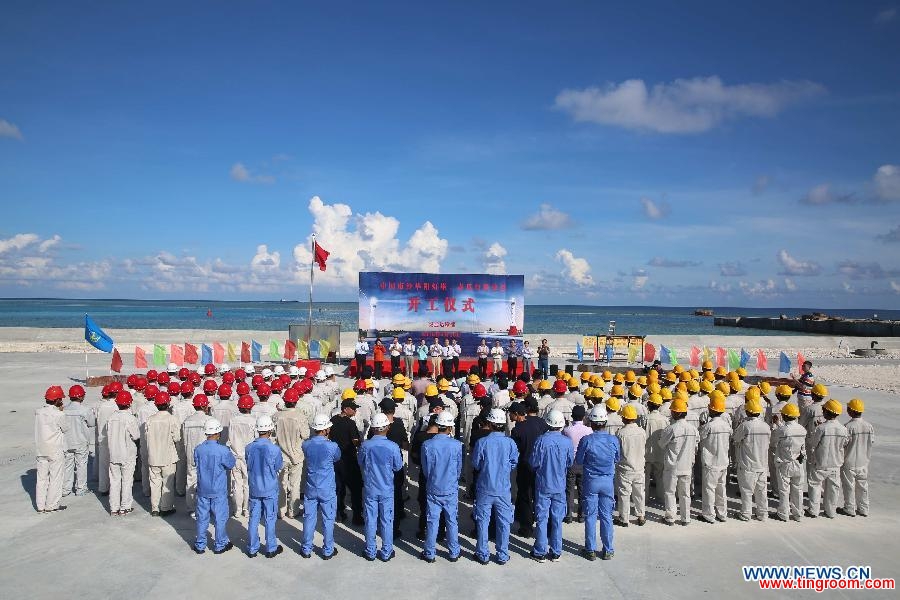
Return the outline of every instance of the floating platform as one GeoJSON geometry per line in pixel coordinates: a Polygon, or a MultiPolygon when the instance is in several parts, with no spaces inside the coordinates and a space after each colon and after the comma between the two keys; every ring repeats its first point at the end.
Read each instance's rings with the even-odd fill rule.
{"type": "Polygon", "coordinates": [[[714,317],[714,326],[735,327],[770,330],[800,332],[801,333],[840,336],[879,337],[900,337],[900,321],[888,321],[864,319],[841,319],[837,318],[819,319],[749,317],[714,317]]]}

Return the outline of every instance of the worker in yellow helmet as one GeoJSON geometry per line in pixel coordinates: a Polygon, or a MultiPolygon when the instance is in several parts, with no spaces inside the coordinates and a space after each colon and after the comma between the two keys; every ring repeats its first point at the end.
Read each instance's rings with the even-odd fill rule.
{"type": "Polygon", "coordinates": [[[811,400],[808,404],[804,405],[804,400],[798,395],[796,400],[800,409],[800,416],[797,422],[807,430],[806,441],[806,452],[807,456],[806,469],[808,478],[812,478],[815,468],[815,460],[816,458],[813,445],[813,437],[817,427],[825,423],[825,418],[823,412],[824,400],[828,393],[827,388],[822,384],[815,384],[811,390],[810,396],[811,400]]]}
{"type": "Polygon", "coordinates": [[[643,429],[646,423],[647,411],[642,401],[644,394],[644,390],[637,382],[629,388],[627,393],[628,399],[625,406],[631,406],[637,412],[637,426],[643,429]]]}
{"type": "Polygon", "coordinates": [[[675,525],[676,499],[680,508],[680,517],[679,524],[686,526],[690,523],[690,494],[692,469],[699,443],[699,434],[696,428],[685,420],[688,410],[686,401],[680,398],[672,401],[670,408],[673,422],[660,434],[659,444],[664,452],[663,486],[665,502],[665,515],[664,522],[668,525],[675,525]]]}
{"type": "Polygon", "coordinates": [[[653,497],[658,502],[662,502],[664,451],[659,444],[659,439],[662,432],[669,424],[669,418],[661,413],[660,409],[663,403],[663,399],[659,392],[649,394],[647,401],[647,408],[648,412],[646,425],[647,441],[645,455],[646,464],[645,475],[645,481],[647,486],[654,489],[653,497]]]}
{"type": "Polygon", "coordinates": [[[782,384],[777,387],[775,391],[775,400],[769,412],[769,423],[773,430],[780,426],[782,422],[782,416],[781,412],[786,404],[792,402],[793,390],[790,386],[782,384]]]}
{"type": "Polygon", "coordinates": [[[756,513],[755,518],[760,521],[764,521],[768,518],[767,497],[768,452],[771,433],[770,427],[760,418],[762,410],[758,397],[750,396],[745,403],[744,410],[747,418],[735,429],[732,437],[735,448],[736,465],[742,510],[737,515],[737,520],[750,521],[755,503],[756,513]]]}
{"type": "Polygon", "coordinates": [[[725,411],[725,397],[719,390],[712,390],[709,396],[707,409],[708,419],[699,429],[702,497],[702,511],[698,519],[706,523],[725,522],[727,517],[727,502],[725,489],[729,462],[729,453],[732,430],[727,420],[722,417],[725,411]]]}
{"type": "Polygon", "coordinates": [[[624,425],[621,417],[618,413],[621,408],[621,404],[619,398],[615,396],[612,396],[607,399],[605,404],[608,415],[607,416],[607,432],[611,435],[616,435],[618,432],[624,425]]]}
{"type": "Polygon", "coordinates": [[[616,434],[620,447],[620,458],[616,466],[615,484],[619,515],[614,523],[620,526],[628,527],[632,502],[633,500],[637,526],[643,526],[646,521],[644,507],[646,432],[638,423],[638,414],[635,406],[630,403],[621,408],[621,417],[624,425],[616,434]]]}
{"type": "Polygon", "coordinates": [[[821,404],[824,422],[815,428],[811,441],[811,454],[814,458],[814,469],[808,478],[809,488],[809,506],[805,516],[813,518],[818,517],[824,489],[824,515],[828,518],[834,518],[840,485],[840,472],[845,456],[845,449],[849,441],[849,434],[845,426],[836,419],[842,412],[842,404],[833,398],[821,404]]]}
{"type": "Polygon", "coordinates": [[[805,474],[802,464],[805,460],[805,442],[806,430],[797,422],[800,412],[796,404],[785,403],[780,412],[781,424],[773,431],[770,444],[774,455],[775,470],[772,476],[779,498],[779,506],[773,518],[786,522],[787,520],[800,521],[802,509],[802,482],[805,474]]]}
{"type": "Polygon", "coordinates": [[[711,360],[704,360],[702,363],[701,367],[703,372],[708,372],[713,370],[713,364],[711,360]]]}
{"type": "Polygon", "coordinates": [[[841,478],[843,487],[844,507],[836,509],[838,513],[847,516],[868,516],[869,510],[868,487],[868,468],[870,460],[872,447],[875,442],[875,434],[873,426],[867,421],[863,419],[864,405],[862,400],[854,398],[847,404],[847,411],[851,419],[846,426],[849,438],[845,449],[844,460],[841,471],[841,478]]]}

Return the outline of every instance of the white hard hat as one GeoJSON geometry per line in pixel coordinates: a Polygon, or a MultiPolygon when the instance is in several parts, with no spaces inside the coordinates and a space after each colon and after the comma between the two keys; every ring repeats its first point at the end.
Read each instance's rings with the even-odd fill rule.
{"type": "Polygon", "coordinates": [[[264,379],[270,379],[273,375],[273,373],[271,369],[265,368],[261,373],[264,379]]]}
{"type": "Polygon", "coordinates": [[[167,367],[167,371],[169,374],[173,374],[178,372],[178,368],[176,364],[174,363],[169,363],[167,367]]]}
{"type": "Polygon", "coordinates": [[[272,431],[275,427],[271,417],[265,414],[258,417],[256,423],[256,430],[259,432],[263,432],[272,431]]]}
{"type": "Polygon", "coordinates": [[[487,417],[487,421],[491,423],[503,425],[507,423],[507,418],[506,413],[502,410],[498,408],[493,408],[495,409],[491,409],[487,417]]]}
{"type": "Polygon", "coordinates": [[[205,376],[205,371],[203,366],[198,366],[196,370],[196,373],[200,374],[201,376],[205,376]]]}
{"type": "Polygon", "coordinates": [[[329,377],[334,376],[334,371],[332,367],[330,366],[326,366],[324,370],[325,372],[326,377],[329,377]]]}
{"type": "Polygon", "coordinates": [[[456,394],[458,394],[460,390],[456,382],[455,381],[451,381],[448,387],[448,392],[456,394]]]}
{"type": "Polygon", "coordinates": [[[305,376],[307,373],[307,368],[305,367],[300,367],[298,370],[299,375],[301,376],[305,376]]]}
{"type": "Polygon", "coordinates": [[[316,372],[315,377],[316,381],[323,381],[327,378],[324,371],[320,369],[316,372]]]}
{"type": "Polygon", "coordinates": [[[211,418],[206,420],[204,426],[204,434],[208,436],[209,435],[213,435],[219,433],[223,430],[223,426],[216,418],[211,418]]]}
{"type": "Polygon", "coordinates": [[[436,419],[436,424],[440,427],[450,427],[454,426],[455,421],[454,417],[452,413],[448,411],[443,411],[439,413],[436,419]]]}
{"type": "Polygon", "coordinates": [[[554,410],[549,411],[545,417],[545,421],[550,428],[560,428],[564,426],[565,422],[563,414],[559,411],[554,409],[554,410]]]}
{"type": "Polygon", "coordinates": [[[219,373],[224,373],[230,371],[230,366],[226,363],[224,363],[219,366],[219,373]]]}
{"type": "Polygon", "coordinates": [[[299,376],[299,370],[297,366],[293,365],[289,367],[289,375],[292,377],[299,376]]]}
{"type": "Polygon", "coordinates": [[[331,422],[327,416],[322,414],[315,415],[315,417],[311,426],[312,429],[316,431],[322,431],[327,429],[331,427],[331,422]]]}
{"type": "Polygon", "coordinates": [[[285,373],[283,366],[279,365],[275,367],[273,372],[275,376],[276,375],[279,376],[285,373]]]}
{"type": "Polygon", "coordinates": [[[389,420],[387,416],[383,413],[377,413],[373,418],[371,422],[371,427],[375,429],[381,429],[389,426],[389,420]]]}
{"type": "Polygon", "coordinates": [[[606,408],[604,404],[598,404],[593,407],[588,415],[589,421],[596,423],[606,423],[608,419],[608,414],[606,408]]]}

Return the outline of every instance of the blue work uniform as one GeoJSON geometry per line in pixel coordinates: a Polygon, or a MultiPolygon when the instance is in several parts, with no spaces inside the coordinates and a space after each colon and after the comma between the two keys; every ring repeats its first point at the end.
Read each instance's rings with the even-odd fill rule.
{"type": "Polygon", "coordinates": [[[575,463],[583,467],[582,486],[582,502],[585,530],[585,551],[596,552],[596,526],[599,515],[601,540],[604,552],[614,552],[613,537],[614,478],[616,465],[621,455],[619,438],[604,431],[597,431],[581,439],[576,454],[575,463]]]}
{"type": "Polygon", "coordinates": [[[423,551],[425,558],[430,559],[435,558],[438,527],[441,514],[445,516],[447,548],[451,558],[457,558],[461,552],[458,540],[458,484],[462,471],[462,443],[446,434],[440,433],[423,443],[421,451],[421,466],[426,486],[426,509],[427,517],[426,538],[423,551]]]}
{"type": "Polygon", "coordinates": [[[303,538],[301,546],[301,553],[309,555],[312,551],[314,534],[319,511],[321,510],[324,542],[323,547],[323,555],[330,556],[335,552],[333,532],[337,508],[337,497],[335,481],[335,463],[341,459],[341,452],[337,444],[320,435],[315,435],[301,444],[305,460],[304,464],[307,474],[304,495],[304,517],[303,538]]]}
{"type": "Polygon", "coordinates": [[[283,456],[281,451],[271,438],[260,437],[244,448],[248,475],[249,496],[248,553],[255,554],[261,548],[258,531],[261,513],[264,519],[266,540],[266,551],[270,553],[277,549],[275,530],[279,492],[279,472],[283,466],[283,456]]]}
{"type": "Polygon", "coordinates": [[[496,529],[495,544],[497,560],[502,563],[509,561],[508,552],[510,529],[513,517],[510,480],[511,472],[518,466],[519,452],[514,441],[500,432],[493,431],[476,442],[471,454],[472,468],[479,473],[476,485],[474,509],[474,517],[477,527],[476,558],[485,562],[489,557],[488,532],[492,510],[496,510],[496,529]]]}
{"type": "Polygon", "coordinates": [[[537,439],[532,449],[530,460],[530,465],[535,474],[535,509],[536,519],[535,542],[532,552],[536,556],[543,556],[547,554],[549,537],[549,551],[560,557],[562,550],[562,521],[567,511],[566,490],[566,479],[568,470],[574,462],[574,449],[570,439],[562,435],[560,431],[548,431],[537,439]]]}
{"type": "Polygon", "coordinates": [[[194,449],[194,462],[196,466],[197,476],[196,509],[196,536],[195,549],[205,550],[207,543],[207,531],[210,519],[210,511],[213,515],[215,530],[215,551],[221,551],[229,542],[226,530],[226,524],[230,514],[228,495],[228,470],[233,469],[236,463],[234,455],[228,448],[214,440],[208,439],[194,449]]]}
{"type": "Polygon", "coordinates": [[[376,435],[363,443],[358,453],[358,460],[363,476],[363,506],[365,523],[366,553],[367,557],[374,558],[376,554],[376,525],[382,537],[381,559],[388,559],[393,551],[394,493],[394,473],[402,470],[403,462],[400,447],[383,435],[376,435]]]}

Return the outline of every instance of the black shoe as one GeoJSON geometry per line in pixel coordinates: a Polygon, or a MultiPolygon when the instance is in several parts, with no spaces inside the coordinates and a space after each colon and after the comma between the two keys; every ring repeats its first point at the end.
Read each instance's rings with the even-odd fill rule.
{"type": "Polygon", "coordinates": [[[176,513],[176,509],[172,508],[172,509],[161,511],[159,512],[159,516],[164,517],[166,517],[176,513]]]}
{"type": "Polygon", "coordinates": [[[389,556],[385,557],[378,557],[381,562],[388,562],[396,556],[396,554],[395,550],[392,550],[391,554],[389,556]]]}
{"type": "Polygon", "coordinates": [[[337,520],[341,522],[345,522],[347,518],[347,514],[346,511],[342,510],[337,512],[337,520]]]}
{"type": "Polygon", "coordinates": [[[306,553],[302,551],[299,552],[299,553],[302,558],[307,559],[311,557],[311,553],[306,553]]]}
{"type": "Polygon", "coordinates": [[[717,515],[715,519],[719,522],[726,522],[727,520],[728,519],[724,516],[721,516],[717,515]]]}
{"type": "Polygon", "coordinates": [[[561,557],[560,555],[553,552],[548,552],[547,557],[551,562],[559,562],[559,561],[561,557]]]}
{"type": "Polygon", "coordinates": [[[614,519],[613,524],[616,526],[624,527],[628,527],[629,523],[625,520],[618,519],[614,519]]]}
{"type": "Polygon", "coordinates": [[[376,560],[376,556],[374,555],[370,555],[363,553],[363,557],[364,557],[366,561],[370,562],[374,562],[376,560]]]}
{"type": "Polygon", "coordinates": [[[222,549],[218,550],[213,550],[214,554],[222,554],[232,549],[233,548],[233,544],[232,542],[228,542],[222,549]]]}
{"type": "Polygon", "coordinates": [[[254,558],[258,555],[258,551],[256,552],[251,552],[253,553],[248,552],[247,555],[250,558],[254,558]]]}
{"type": "Polygon", "coordinates": [[[204,554],[205,552],[205,548],[203,549],[199,549],[193,546],[192,547],[193,549],[196,554],[204,554]]]}
{"type": "Polygon", "coordinates": [[[583,515],[579,515],[576,520],[577,520],[578,523],[584,523],[584,519],[583,515]]]}
{"type": "Polygon", "coordinates": [[[804,516],[805,516],[809,518],[817,518],[818,515],[817,515],[813,513],[808,509],[804,512],[804,516]]]}
{"type": "Polygon", "coordinates": [[[644,517],[639,517],[636,522],[637,525],[640,526],[644,526],[646,522],[646,518],[644,517]]]}
{"type": "Polygon", "coordinates": [[[268,558],[273,558],[283,552],[283,546],[279,544],[273,552],[269,552],[265,553],[265,557],[268,558]]]}
{"type": "Polygon", "coordinates": [[[491,558],[487,557],[483,559],[478,557],[478,555],[473,553],[473,559],[478,563],[482,565],[486,565],[490,563],[490,559],[491,558]]]}
{"type": "Polygon", "coordinates": [[[595,561],[596,559],[596,554],[594,551],[590,551],[586,549],[582,549],[581,554],[584,558],[590,561],[595,561]]]}
{"type": "Polygon", "coordinates": [[[801,520],[802,519],[798,516],[792,515],[791,517],[790,515],[790,520],[797,522],[800,522],[801,520]]]}
{"type": "Polygon", "coordinates": [[[360,515],[354,515],[352,519],[352,523],[353,525],[362,526],[365,524],[364,518],[360,515]]]}
{"type": "Polygon", "coordinates": [[[325,560],[329,560],[331,559],[338,554],[338,550],[336,547],[330,555],[322,555],[322,559],[325,560]]]}
{"type": "Polygon", "coordinates": [[[743,522],[747,522],[751,519],[745,515],[741,513],[739,513],[734,517],[738,520],[743,522]]]}
{"type": "Polygon", "coordinates": [[[683,520],[679,520],[678,522],[677,520],[677,524],[681,526],[687,526],[689,525],[689,521],[683,520]]]}
{"type": "Polygon", "coordinates": [[[573,522],[573,518],[571,516],[567,516],[563,518],[563,523],[568,524],[572,523],[573,522]]]}
{"type": "Polygon", "coordinates": [[[436,559],[435,557],[428,557],[423,551],[419,556],[420,559],[430,564],[435,563],[436,559]]]}
{"type": "Polygon", "coordinates": [[[614,556],[614,552],[608,552],[604,551],[601,555],[601,559],[604,560],[611,560],[614,556]]]}
{"type": "Polygon", "coordinates": [[[672,526],[675,524],[675,520],[673,519],[665,518],[663,521],[664,524],[668,526],[672,526]]]}
{"type": "Polygon", "coordinates": [[[160,516],[160,511],[151,511],[151,515],[152,517],[156,517],[160,516]]]}
{"type": "Polygon", "coordinates": [[[545,555],[536,555],[533,550],[528,555],[534,560],[539,563],[543,563],[547,560],[545,555]]]}
{"type": "Polygon", "coordinates": [[[773,520],[774,519],[783,522],[787,522],[789,519],[785,517],[776,513],[772,515],[773,520]]]}
{"type": "Polygon", "coordinates": [[[448,559],[449,562],[454,563],[458,561],[459,559],[459,555],[455,556],[449,556],[448,559]]]}
{"type": "Polygon", "coordinates": [[[849,513],[851,512],[845,510],[843,507],[840,507],[836,509],[837,514],[838,514],[849,517],[855,517],[857,513],[849,513]]]}
{"type": "Polygon", "coordinates": [[[495,557],[494,560],[494,561],[498,566],[502,566],[506,564],[509,561],[507,560],[500,560],[500,559],[495,557]]]}
{"type": "Polygon", "coordinates": [[[697,520],[706,523],[713,524],[715,523],[715,519],[713,519],[701,514],[697,518],[697,520]]]}

